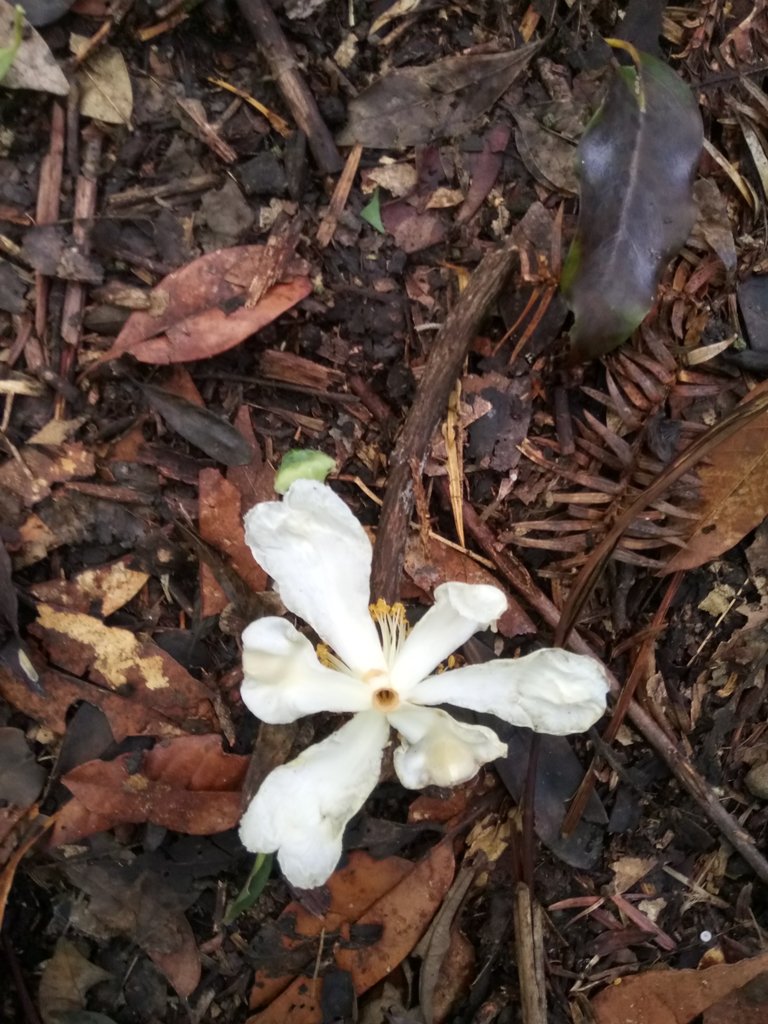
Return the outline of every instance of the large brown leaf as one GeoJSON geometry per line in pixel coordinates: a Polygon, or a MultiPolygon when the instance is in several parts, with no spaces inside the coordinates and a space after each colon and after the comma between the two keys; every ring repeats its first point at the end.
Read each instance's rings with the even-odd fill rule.
{"type": "MultiPolygon", "coordinates": [[[[343,915],[349,924],[345,926],[337,915],[334,926],[339,928],[340,938],[333,951],[336,967],[349,973],[356,993],[360,995],[390,973],[411,951],[424,933],[453,881],[454,859],[450,841],[443,841],[434,847],[428,855],[401,874],[402,861],[398,859],[390,876],[389,886],[378,899],[363,912],[343,915]],[[349,926],[353,922],[358,936],[377,935],[376,941],[369,944],[351,941],[349,926]]],[[[312,965],[308,965],[307,975],[296,978],[264,1011],[248,1019],[247,1024],[321,1024],[323,1017],[321,1009],[322,980],[311,978],[312,965]]],[[[396,858],[391,858],[381,864],[388,865],[396,858]]]]}
{"type": "Polygon", "coordinates": [[[246,306],[249,285],[261,267],[264,246],[253,245],[217,250],[207,254],[167,276],[153,289],[151,311],[137,311],[130,316],[111,349],[102,358],[102,362],[130,352],[139,361],[157,364],[167,364],[207,358],[228,350],[273,321],[310,293],[312,285],[307,276],[297,275],[269,289],[252,309],[246,306]]]}
{"type": "MultiPolygon", "coordinates": [[[[673,554],[663,571],[670,572],[695,568],[713,560],[735,545],[749,532],[760,524],[768,514],[768,410],[757,417],[744,423],[738,431],[714,448],[698,469],[699,491],[696,520],[686,546],[673,554]]],[[[768,391],[768,384],[764,383],[755,388],[741,408],[747,407],[748,401],[768,391]]]]}
{"type": "MultiPolygon", "coordinates": [[[[210,692],[167,653],[149,639],[122,628],[109,626],[93,616],[56,608],[41,602],[38,606],[38,620],[30,626],[30,633],[40,640],[50,659],[56,666],[76,677],[71,686],[58,683],[55,673],[42,673],[42,686],[52,686],[53,694],[41,701],[40,720],[59,732],[61,718],[66,709],[59,701],[85,699],[101,707],[107,715],[116,740],[135,733],[140,722],[146,723],[138,732],[153,732],[166,735],[183,730],[199,730],[206,724],[209,730],[215,724],[210,692]],[[94,685],[94,697],[88,696],[88,686],[78,686],[82,677],[94,685]],[[106,691],[120,699],[106,702],[99,697],[106,691]],[[52,702],[54,707],[52,719],[45,702],[52,702]],[[146,728],[153,719],[156,730],[146,728]],[[117,710],[125,704],[124,715],[117,710]]],[[[0,687],[9,689],[8,699],[13,701],[9,680],[0,677],[0,687]]],[[[28,714],[35,714],[30,704],[28,714]]]]}
{"type": "MultiPolygon", "coordinates": [[[[732,992],[768,970],[768,952],[759,956],[733,964],[716,965],[703,970],[657,970],[645,971],[636,976],[621,979],[620,983],[606,987],[591,1003],[596,1024],[618,1024],[624,1022],[635,1024],[691,1024],[732,992]]],[[[735,1024],[744,1018],[735,1016],[729,1019],[735,1024]]]]}
{"type": "Polygon", "coordinates": [[[610,351],[629,337],[651,308],[663,267],[685,242],[696,217],[692,189],[703,138],[702,122],[694,94],[665,63],[645,53],[632,52],[638,67],[616,70],[605,101],[585,133],[578,148],[580,207],[577,233],[563,269],[562,288],[576,318],[571,334],[573,359],[585,359],[610,351]]]}

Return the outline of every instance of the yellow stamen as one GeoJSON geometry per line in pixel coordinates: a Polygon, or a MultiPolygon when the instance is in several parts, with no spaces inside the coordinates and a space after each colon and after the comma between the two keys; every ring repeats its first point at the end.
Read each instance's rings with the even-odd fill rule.
{"type": "Polygon", "coordinates": [[[386,661],[391,666],[397,652],[406,638],[409,628],[406,616],[405,606],[398,602],[390,605],[381,598],[369,607],[370,613],[378,628],[381,637],[382,647],[386,661]]]}
{"type": "Polygon", "coordinates": [[[399,602],[390,605],[380,597],[375,603],[370,605],[369,609],[371,616],[377,624],[385,620],[389,620],[405,627],[407,627],[406,613],[404,605],[399,602]]]}

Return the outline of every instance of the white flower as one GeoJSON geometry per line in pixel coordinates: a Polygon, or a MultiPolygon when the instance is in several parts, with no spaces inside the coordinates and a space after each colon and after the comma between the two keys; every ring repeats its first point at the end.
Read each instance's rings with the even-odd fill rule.
{"type": "Polygon", "coordinates": [[[436,587],[434,605],[408,633],[401,608],[375,622],[369,611],[370,540],[345,503],[328,487],[316,481],[298,480],[291,485],[282,501],[257,504],[245,517],[246,538],[256,559],[275,582],[286,608],[311,626],[334,652],[321,660],[308,640],[284,618],[268,617],[252,622],[243,633],[243,702],[264,723],[287,723],[322,710],[354,715],[334,734],[271,772],[248,807],[239,830],[244,846],[255,852],[275,852],[287,880],[301,888],[321,886],[332,873],[341,855],[343,831],[378,782],[382,754],[393,726],[401,743],[394,753],[395,772],[405,787],[452,786],[471,779],[482,765],[506,754],[507,748],[490,728],[462,723],[433,705],[448,703],[546,733],[565,734],[587,730],[605,711],[607,683],[603,668],[592,659],[557,649],[541,650],[520,659],[492,661],[435,674],[435,668],[479,630],[493,626],[508,604],[502,592],[493,586],[449,583],[436,587]]]}

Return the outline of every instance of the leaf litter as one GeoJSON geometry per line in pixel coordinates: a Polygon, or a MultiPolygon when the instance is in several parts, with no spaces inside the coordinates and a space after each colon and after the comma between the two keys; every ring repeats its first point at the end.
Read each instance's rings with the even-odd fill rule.
{"type": "MultiPolygon", "coordinates": [[[[549,644],[559,610],[624,509],[752,391],[762,373],[760,305],[765,268],[760,223],[763,109],[747,75],[765,56],[764,15],[717,10],[693,24],[684,8],[666,8],[659,49],[651,31],[633,42],[663,57],[662,79],[694,87],[707,124],[707,153],[698,166],[698,222],[677,256],[639,261],[652,279],[645,321],[619,352],[570,371],[559,362],[567,315],[555,289],[576,222],[571,153],[600,94],[593,66],[608,59],[589,14],[547,36],[540,15],[402,8],[370,37],[367,23],[341,30],[330,11],[317,10],[313,49],[303,50],[301,25],[276,19],[336,139],[364,142],[359,169],[342,192],[315,167],[318,122],[300,120],[277,81],[265,80],[252,43],[214,29],[217,46],[201,64],[168,17],[163,49],[143,48],[96,4],[89,9],[125,62],[133,99],[130,128],[118,137],[91,120],[16,91],[9,108],[3,154],[0,326],[4,361],[0,527],[5,548],[0,724],[9,805],[0,808],[0,856],[9,966],[45,1019],[73,1013],[88,1021],[176,1020],[186,998],[193,1016],[244,1020],[253,975],[252,1019],[318,1020],[377,1019],[489,1019],[512,1013],[539,1024],[515,976],[516,964],[549,963],[535,984],[549,1011],[581,1020],[645,983],[633,1006],[720,1021],[762,1012],[760,991],[734,970],[759,962],[762,906],[752,893],[761,862],[730,856],[731,843],[764,840],[766,802],[758,781],[768,762],[760,711],[764,665],[764,554],[748,533],[761,522],[758,426],[737,431],[632,519],[581,613],[580,631],[621,680],[633,680],[688,771],[669,782],[661,739],[635,725],[542,746],[535,789],[529,789],[527,736],[512,736],[507,762],[457,791],[409,796],[393,784],[388,761],[373,801],[348,830],[348,855],[324,893],[290,893],[270,861],[245,857],[234,830],[242,805],[266,774],[331,728],[325,720],[256,727],[241,710],[238,635],[252,617],[282,611],[243,541],[241,514],[257,501],[274,500],[275,469],[287,450],[317,448],[338,468],[330,483],[375,530],[401,422],[424,406],[418,385],[480,257],[513,239],[517,254],[503,292],[471,338],[452,428],[451,501],[442,494],[449,453],[439,431],[409,469],[417,507],[399,595],[416,619],[446,578],[503,584],[511,604],[498,632],[462,652],[467,660],[549,644]],[[511,929],[513,894],[534,861],[534,896],[549,907],[555,930],[511,929]],[[259,108],[187,83],[207,83],[210,62],[259,108]],[[684,787],[691,776],[742,824],[735,832],[684,787]],[[712,970],[734,969],[732,992],[705,1006],[712,970]],[[311,243],[334,193],[334,232],[324,249],[311,243]],[[64,965],[58,996],[36,992],[37,977],[64,965]],[[78,162],[96,132],[103,152],[96,168],[78,162]],[[86,297],[81,324],[65,294],[74,286],[86,297]],[[381,224],[365,222],[372,188],[378,189],[381,224]],[[278,111],[302,130],[278,132],[266,112],[278,111]],[[611,865],[652,865],[618,880],[611,865]],[[657,576],[694,552],[695,567],[657,576]],[[653,1002],[663,981],[680,1000],[653,1002]],[[20,651],[36,666],[37,684],[21,668],[20,651]],[[462,500],[465,537],[453,531],[462,500]]],[[[624,187],[632,123],[618,119],[594,225],[609,230],[605,182],[624,187]]],[[[667,162],[684,157],[678,109],[659,132],[667,162]]],[[[69,17],[50,33],[42,65],[68,60],[69,17]]],[[[96,28],[86,71],[113,54],[96,28]]],[[[670,199],[662,172],[636,198],[670,199]]],[[[625,241],[652,233],[633,206],[625,241]]],[[[19,1013],[16,982],[0,998],[9,1020],[19,1013]]],[[[630,266],[605,275],[628,293],[630,266]]],[[[598,274],[588,285],[592,304],[607,293],[598,274]]],[[[190,19],[181,33],[198,33],[208,12],[190,19]]]]}

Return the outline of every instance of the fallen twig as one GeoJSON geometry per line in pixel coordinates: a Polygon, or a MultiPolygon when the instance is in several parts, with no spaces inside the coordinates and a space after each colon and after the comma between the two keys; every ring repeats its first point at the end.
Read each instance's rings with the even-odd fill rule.
{"type": "Polygon", "coordinates": [[[458,376],[468,349],[484,316],[499,294],[511,270],[516,250],[516,243],[511,237],[505,247],[486,255],[476,269],[436,336],[413,403],[390,461],[388,480],[374,551],[372,574],[372,593],[391,602],[397,600],[409,523],[414,501],[412,474],[413,462],[422,467],[430,439],[447,407],[448,398],[458,376]]]}
{"type": "MultiPolygon", "coordinates": [[[[41,164],[36,209],[36,224],[40,226],[57,222],[59,215],[63,172],[65,129],[66,118],[64,107],[58,102],[54,101],[52,105],[50,147],[41,164]]],[[[48,278],[38,272],[35,278],[35,331],[40,340],[44,339],[47,319],[49,284],[48,278]]]]}
{"type": "Polygon", "coordinates": [[[332,174],[342,169],[343,163],[332,136],[321,115],[316,102],[299,71],[289,44],[275,15],[266,0],[238,0],[238,5],[243,16],[260,47],[281,92],[297,125],[305,134],[320,171],[325,174],[332,174]]]}
{"type": "Polygon", "coordinates": [[[317,232],[316,239],[318,246],[325,248],[331,241],[335,232],[339,218],[346,204],[360,161],[363,147],[359,144],[355,144],[350,151],[344,169],[337,182],[327,211],[323,217],[317,232]]]}
{"type": "Polygon", "coordinates": [[[541,905],[532,897],[530,887],[521,881],[516,887],[514,909],[516,956],[523,1024],[547,1024],[546,979],[544,969],[543,933],[541,905]]]}

